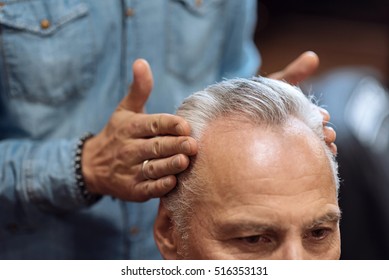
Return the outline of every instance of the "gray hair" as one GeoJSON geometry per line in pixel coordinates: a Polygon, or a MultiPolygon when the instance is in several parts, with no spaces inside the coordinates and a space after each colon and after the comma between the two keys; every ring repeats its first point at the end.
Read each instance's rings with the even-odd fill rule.
{"type": "MultiPolygon", "coordinates": [[[[193,136],[198,142],[206,128],[212,121],[224,117],[242,117],[254,125],[269,126],[282,126],[292,116],[302,121],[323,141],[335,180],[337,191],[339,187],[337,164],[333,155],[325,144],[324,139],[322,123],[323,118],[317,106],[302,93],[300,89],[283,82],[261,77],[257,77],[250,79],[236,79],[226,80],[208,87],[204,90],[195,93],[186,99],[178,109],[177,114],[185,119],[190,124],[193,136]]],[[[201,192],[200,187],[206,182],[200,182],[201,178],[196,175],[195,165],[196,159],[192,158],[190,168],[178,176],[177,187],[162,199],[165,206],[171,213],[173,222],[184,239],[186,238],[187,227],[192,213],[192,205],[201,192]]]]}

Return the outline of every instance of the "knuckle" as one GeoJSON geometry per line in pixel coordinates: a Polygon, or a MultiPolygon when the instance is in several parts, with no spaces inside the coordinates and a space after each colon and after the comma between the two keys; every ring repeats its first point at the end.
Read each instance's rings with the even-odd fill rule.
{"type": "Polygon", "coordinates": [[[160,115],[158,116],[151,121],[150,128],[151,132],[156,135],[157,134],[159,133],[161,125],[161,117],[160,115]]]}
{"type": "Polygon", "coordinates": [[[150,198],[151,198],[155,197],[154,192],[153,183],[149,182],[145,182],[144,187],[143,185],[145,197],[150,198]]]}
{"type": "Polygon", "coordinates": [[[142,159],[146,158],[150,156],[150,151],[149,153],[150,148],[150,145],[142,141],[143,142],[136,143],[138,144],[137,147],[134,152],[138,158],[142,159]]]}
{"type": "Polygon", "coordinates": [[[152,193],[150,195],[155,198],[158,197],[163,196],[169,189],[166,184],[166,180],[162,179],[154,182],[154,187],[152,193]]]}
{"type": "Polygon", "coordinates": [[[157,177],[156,172],[156,170],[153,163],[149,162],[148,163],[145,168],[146,175],[150,178],[155,178],[157,177]]]}
{"type": "Polygon", "coordinates": [[[155,196],[159,196],[163,195],[165,191],[164,191],[166,188],[165,180],[159,180],[156,182],[156,186],[154,194],[155,196]]]}
{"type": "Polygon", "coordinates": [[[127,135],[130,136],[131,134],[131,132],[135,132],[143,130],[142,129],[142,124],[136,120],[132,120],[134,121],[129,122],[127,126],[127,135]]]}
{"type": "Polygon", "coordinates": [[[151,123],[151,125],[150,129],[153,134],[157,134],[159,129],[158,126],[158,122],[155,120],[154,119],[151,123]]]}
{"type": "Polygon", "coordinates": [[[161,179],[153,181],[149,181],[145,182],[144,183],[142,187],[143,191],[143,196],[147,199],[160,197],[164,195],[169,191],[175,186],[175,181],[170,178],[161,178],[161,179]]]}
{"type": "Polygon", "coordinates": [[[155,157],[158,158],[162,155],[162,145],[160,141],[160,139],[155,139],[153,143],[152,144],[152,152],[155,157]]]}
{"type": "Polygon", "coordinates": [[[134,180],[133,179],[132,184],[129,184],[127,189],[126,192],[130,200],[136,202],[143,202],[149,199],[145,193],[146,187],[142,185],[144,184],[143,181],[134,180]]]}
{"type": "Polygon", "coordinates": [[[128,138],[129,133],[125,126],[118,126],[113,129],[112,128],[111,134],[114,138],[114,139],[118,141],[122,141],[128,138]]]}
{"type": "Polygon", "coordinates": [[[118,117],[114,120],[110,129],[110,131],[116,138],[121,140],[129,138],[131,138],[132,134],[133,131],[137,131],[139,128],[139,122],[135,119],[134,119],[132,115],[125,114],[121,114],[120,118],[118,117]]]}

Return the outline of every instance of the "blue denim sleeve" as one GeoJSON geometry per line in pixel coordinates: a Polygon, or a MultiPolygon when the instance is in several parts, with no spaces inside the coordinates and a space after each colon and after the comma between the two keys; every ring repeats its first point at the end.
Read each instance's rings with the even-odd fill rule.
{"type": "Polygon", "coordinates": [[[53,211],[60,212],[74,210],[85,207],[86,203],[76,187],[74,172],[73,162],[77,139],[71,140],[51,140],[42,142],[38,141],[22,140],[5,140],[0,142],[0,176],[0,201],[7,203],[17,202],[22,204],[26,208],[33,207],[37,207],[46,211],[53,211]]]}
{"type": "Polygon", "coordinates": [[[246,1],[235,1],[234,4],[229,6],[228,14],[226,17],[229,21],[227,24],[229,36],[227,36],[227,41],[225,45],[225,50],[223,54],[221,73],[222,78],[251,77],[256,74],[259,68],[261,60],[258,50],[253,40],[257,17],[257,1],[253,0],[248,0],[246,1]]]}

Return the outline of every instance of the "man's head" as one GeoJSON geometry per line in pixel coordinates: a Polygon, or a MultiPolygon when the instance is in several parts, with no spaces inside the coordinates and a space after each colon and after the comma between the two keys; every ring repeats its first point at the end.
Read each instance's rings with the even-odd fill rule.
{"type": "Polygon", "coordinates": [[[177,113],[188,121],[192,128],[192,134],[199,144],[199,151],[188,170],[179,176],[177,188],[162,199],[155,227],[155,238],[162,255],[168,259],[182,258],[197,259],[336,259],[340,257],[339,209],[337,200],[338,182],[336,162],[324,142],[322,130],[322,118],[318,109],[297,89],[282,82],[263,78],[253,80],[237,79],[225,81],[194,94],[184,101],[177,113]]]}

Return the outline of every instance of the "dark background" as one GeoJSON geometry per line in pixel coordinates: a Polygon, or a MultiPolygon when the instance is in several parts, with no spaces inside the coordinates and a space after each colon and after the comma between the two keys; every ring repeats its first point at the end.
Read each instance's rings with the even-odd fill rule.
{"type": "Polygon", "coordinates": [[[255,39],[263,58],[262,71],[264,75],[281,69],[301,53],[307,50],[315,51],[321,59],[321,64],[317,74],[321,74],[335,68],[343,66],[370,66],[381,72],[386,83],[389,79],[389,0],[352,0],[323,1],[291,0],[264,0],[258,2],[258,26],[255,39]]]}

